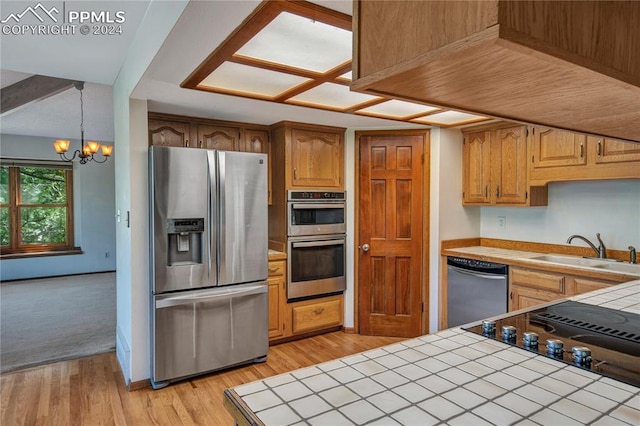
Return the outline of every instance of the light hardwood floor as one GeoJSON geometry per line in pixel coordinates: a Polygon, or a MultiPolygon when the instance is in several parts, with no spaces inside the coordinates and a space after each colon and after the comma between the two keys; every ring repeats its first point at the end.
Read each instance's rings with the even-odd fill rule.
{"type": "Polygon", "coordinates": [[[270,347],[267,363],[249,365],[180,382],[163,389],[154,391],[150,388],[127,392],[114,352],[8,373],[1,376],[1,424],[5,426],[20,425],[149,425],[153,424],[166,425],[198,424],[211,425],[233,425],[233,420],[222,405],[222,393],[224,389],[307,366],[404,340],[399,338],[364,336],[334,332],[270,347]]]}

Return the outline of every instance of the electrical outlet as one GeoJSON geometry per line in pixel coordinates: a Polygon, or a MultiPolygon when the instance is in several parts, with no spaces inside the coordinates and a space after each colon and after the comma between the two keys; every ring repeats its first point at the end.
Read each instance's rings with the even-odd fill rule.
{"type": "Polygon", "coordinates": [[[497,218],[497,222],[498,228],[506,228],[506,217],[504,216],[498,216],[497,218]]]}

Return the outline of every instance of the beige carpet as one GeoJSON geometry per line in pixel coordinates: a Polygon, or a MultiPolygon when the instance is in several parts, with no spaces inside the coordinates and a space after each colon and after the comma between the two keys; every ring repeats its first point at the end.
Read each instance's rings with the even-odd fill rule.
{"type": "Polygon", "coordinates": [[[115,350],[116,308],[116,295],[115,272],[9,282],[0,285],[0,372],[6,372],[28,367],[115,350]]]}

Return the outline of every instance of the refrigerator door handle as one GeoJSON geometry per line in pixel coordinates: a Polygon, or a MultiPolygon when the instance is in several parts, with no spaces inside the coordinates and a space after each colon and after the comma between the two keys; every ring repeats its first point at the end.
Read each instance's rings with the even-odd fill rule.
{"type": "Polygon", "coordinates": [[[156,301],[156,309],[166,308],[197,303],[209,302],[221,299],[227,299],[235,297],[242,297],[259,294],[267,292],[267,285],[257,285],[249,288],[245,288],[240,290],[221,291],[219,290],[200,295],[176,296],[156,301]]]}
{"type": "Polygon", "coordinates": [[[209,229],[208,234],[208,269],[209,283],[216,286],[218,283],[217,277],[218,273],[217,268],[212,270],[212,265],[217,265],[217,249],[216,245],[218,228],[217,223],[217,209],[216,166],[215,151],[207,150],[207,169],[209,178],[207,183],[208,201],[208,225],[209,229]]]}

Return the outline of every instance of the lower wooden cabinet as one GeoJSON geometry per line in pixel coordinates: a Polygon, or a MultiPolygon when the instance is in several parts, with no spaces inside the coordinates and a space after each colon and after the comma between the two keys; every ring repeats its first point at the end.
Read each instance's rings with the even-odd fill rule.
{"type": "Polygon", "coordinates": [[[278,260],[276,261],[269,261],[268,266],[268,327],[269,339],[278,338],[284,336],[285,328],[286,289],[286,260],[278,260]]]}
{"type": "Polygon", "coordinates": [[[321,329],[342,325],[344,308],[343,305],[343,295],[300,302],[291,304],[292,322],[292,333],[295,334],[305,333],[321,329]]]}
{"type": "Polygon", "coordinates": [[[286,260],[269,260],[268,267],[268,334],[270,342],[290,340],[307,334],[337,327],[342,325],[344,320],[344,295],[336,295],[295,302],[287,303],[286,285],[287,281],[286,272],[286,260]]]}
{"type": "Polygon", "coordinates": [[[509,311],[532,307],[544,303],[618,284],[623,281],[614,281],[593,279],[588,277],[552,272],[543,270],[515,267],[509,267],[509,311]]]}

